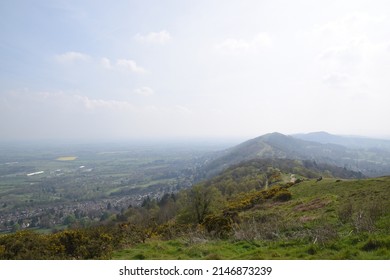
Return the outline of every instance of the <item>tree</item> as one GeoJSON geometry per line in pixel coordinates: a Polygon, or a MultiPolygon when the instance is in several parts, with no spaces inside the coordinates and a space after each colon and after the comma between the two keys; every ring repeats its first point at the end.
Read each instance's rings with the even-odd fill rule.
{"type": "Polygon", "coordinates": [[[69,215],[64,219],[64,224],[67,225],[71,225],[76,222],[76,218],[74,214],[73,213],[69,215]]]}
{"type": "Polygon", "coordinates": [[[19,223],[14,223],[12,226],[12,232],[18,232],[16,231],[20,230],[21,227],[20,227],[19,223]]]}
{"type": "Polygon", "coordinates": [[[211,186],[207,187],[202,185],[198,185],[185,192],[181,193],[180,202],[182,208],[181,212],[179,216],[179,221],[187,223],[195,223],[202,224],[202,223],[207,215],[212,214],[221,209],[222,209],[224,203],[222,195],[220,191],[215,187],[211,186]]]}

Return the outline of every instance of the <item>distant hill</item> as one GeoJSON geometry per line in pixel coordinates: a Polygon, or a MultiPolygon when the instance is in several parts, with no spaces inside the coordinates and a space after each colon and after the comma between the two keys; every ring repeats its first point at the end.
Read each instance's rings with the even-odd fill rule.
{"type": "Polygon", "coordinates": [[[335,144],[344,146],[348,148],[361,149],[380,149],[390,151],[390,140],[369,138],[365,137],[351,136],[344,136],[336,135],[321,131],[322,132],[315,132],[304,134],[298,134],[290,135],[295,138],[303,140],[316,142],[324,144],[335,144]]]}
{"type": "MultiPolygon", "coordinates": [[[[261,158],[309,160],[318,163],[329,164],[359,172],[371,177],[389,175],[390,173],[390,153],[385,150],[373,148],[368,149],[364,148],[349,148],[339,144],[310,141],[305,140],[275,132],[268,134],[249,140],[222,152],[213,160],[206,165],[206,172],[208,177],[212,176],[232,165],[248,160],[261,158]]],[[[325,142],[326,134],[321,133],[325,142]]],[[[328,135],[329,140],[334,137],[328,135]]]]}

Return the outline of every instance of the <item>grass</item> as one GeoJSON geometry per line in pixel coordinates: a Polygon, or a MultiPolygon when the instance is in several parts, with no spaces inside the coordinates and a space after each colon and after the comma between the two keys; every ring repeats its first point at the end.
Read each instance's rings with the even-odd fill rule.
{"type": "Polygon", "coordinates": [[[369,260],[390,259],[390,237],[369,237],[362,235],[362,236],[351,238],[344,238],[328,244],[325,246],[299,241],[274,241],[270,242],[260,241],[253,242],[241,241],[217,240],[208,240],[201,243],[189,243],[188,241],[181,239],[172,240],[168,241],[154,240],[125,249],[114,252],[112,259],[147,260],[229,260],[262,259],[289,260],[304,259],[308,260],[313,259],[336,260],[348,259],[349,260],[362,259],[369,260]]]}
{"type": "Polygon", "coordinates": [[[390,177],[373,178],[373,179],[336,181],[336,179],[324,179],[319,182],[308,180],[288,188],[292,194],[292,199],[286,202],[269,201],[239,213],[241,232],[236,230],[228,239],[224,240],[213,238],[205,232],[201,239],[193,239],[190,234],[171,240],[166,241],[155,238],[129,248],[114,252],[113,259],[264,259],[366,259],[390,259],[390,177]]]}

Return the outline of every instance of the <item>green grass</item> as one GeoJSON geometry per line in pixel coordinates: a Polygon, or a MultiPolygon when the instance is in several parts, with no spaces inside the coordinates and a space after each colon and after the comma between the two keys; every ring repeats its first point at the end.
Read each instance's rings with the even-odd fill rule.
{"type": "Polygon", "coordinates": [[[288,188],[292,194],[292,199],[286,202],[267,201],[248,210],[239,213],[240,222],[245,238],[234,233],[226,240],[215,239],[206,233],[202,233],[202,238],[193,238],[191,234],[166,241],[155,238],[129,248],[114,252],[113,259],[289,259],[390,259],[390,177],[382,177],[373,179],[336,181],[336,179],[324,179],[319,182],[308,180],[288,188]],[[251,230],[258,233],[251,236],[251,230]],[[276,235],[267,236],[268,232],[276,235]]]}
{"type": "Polygon", "coordinates": [[[257,259],[278,259],[282,260],[311,259],[337,260],[346,259],[350,260],[359,259],[390,259],[390,236],[374,237],[361,236],[353,237],[355,238],[344,238],[323,246],[319,245],[296,241],[274,241],[270,242],[260,241],[253,242],[241,241],[211,240],[206,240],[199,243],[191,243],[185,240],[181,239],[167,241],[155,240],[150,240],[145,243],[129,248],[117,251],[113,255],[113,259],[122,259],[135,260],[139,259],[152,260],[212,260],[234,260],[257,259]]]}

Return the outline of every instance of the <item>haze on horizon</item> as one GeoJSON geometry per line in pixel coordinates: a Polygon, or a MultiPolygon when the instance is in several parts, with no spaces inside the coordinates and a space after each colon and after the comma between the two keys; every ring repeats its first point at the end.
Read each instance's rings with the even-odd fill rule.
{"type": "Polygon", "coordinates": [[[389,2],[377,0],[285,1],[163,1],[79,1],[17,0],[0,2],[0,137],[1,141],[55,139],[65,140],[70,139],[186,139],[227,138],[246,139],[276,131],[286,134],[322,131],[338,134],[390,138],[390,94],[390,29],[389,2]]]}

